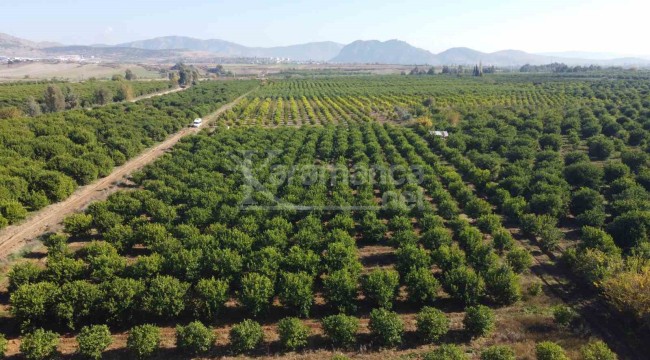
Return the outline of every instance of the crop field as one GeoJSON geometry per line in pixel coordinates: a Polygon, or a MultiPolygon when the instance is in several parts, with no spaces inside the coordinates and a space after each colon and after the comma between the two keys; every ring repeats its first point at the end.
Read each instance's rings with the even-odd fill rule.
{"type": "Polygon", "coordinates": [[[363,78],[358,77],[322,79],[312,81],[294,80],[271,82],[223,117],[226,125],[250,125],[271,126],[294,125],[322,125],[379,120],[403,120],[403,115],[419,116],[426,111],[422,103],[424,99],[431,98],[434,102],[428,105],[439,110],[463,111],[480,108],[511,107],[558,109],[568,106],[578,106],[592,100],[581,93],[590,89],[590,83],[579,81],[569,81],[559,78],[547,83],[538,84],[534,82],[508,81],[498,78],[494,81],[481,81],[473,79],[457,79],[451,78],[436,80],[378,76],[363,78]]]}
{"type": "Polygon", "coordinates": [[[41,80],[48,80],[54,78],[72,81],[83,81],[93,77],[100,79],[109,79],[115,74],[123,74],[127,69],[131,69],[140,79],[160,79],[160,75],[158,71],[133,64],[94,64],[90,63],[82,64],[72,62],[68,63],[63,62],[53,63],[34,62],[30,63],[6,65],[0,65],[0,82],[24,81],[25,78],[41,80]]]}
{"type": "MultiPolygon", "coordinates": [[[[7,274],[4,295],[0,297],[1,332],[11,339],[9,354],[31,350],[28,345],[46,337],[65,356],[83,348],[86,353],[111,358],[147,357],[168,358],[251,356],[269,358],[452,359],[617,359],[643,359],[649,349],[650,287],[650,76],[642,72],[614,72],[587,76],[530,75],[489,75],[481,77],[356,76],[303,79],[267,79],[234,108],[222,113],[213,128],[182,140],[166,155],[131,177],[132,186],[65,219],[63,233],[44,235],[45,248],[20,259],[7,274]],[[449,132],[448,138],[434,135],[435,130],[449,132]]],[[[27,165],[62,176],[86,175],[65,172],[78,169],[59,159],[96,148],[115,162],[116,142],[100,131],[105,120],[133,112],[128,121],[108,122],[107,134],[139,133],[132,150],[116,158],[126,158],[200,115],[257,86],[251,82],[202,83],[185,92],[131,104],[28,120],[20,127],[30,145],[16,144],[3,137],[7,160],[20,155],[27,165]],[[38,150],[35,135],[58,137],[76,132],[80,124],[88,124],[60,153],[38,150]],[[134,126],[144,113],[153,123],[134,126]]],[[[5,161],[5,174],[29,194],[44,182],[33,182],[5,161]]]]}

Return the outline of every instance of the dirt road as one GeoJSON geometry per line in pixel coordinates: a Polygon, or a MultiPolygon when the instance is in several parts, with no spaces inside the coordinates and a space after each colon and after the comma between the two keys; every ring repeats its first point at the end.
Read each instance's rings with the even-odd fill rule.
{"type": "Polygon", "coordinates": [[[4,259],[9,255],[20,250],[29,241],[35,239],[46,232],[60,229],[62,220],[68,215],[83,209],[93,201],[102,200],[119,189],[119,185],[128,175],[154,161],[185,136],[196,133],[211,123],[222,113],[235,105],[251,92],[248,92],[205,117],[203,123],[200,128],[185,128],[169,137],[164,141],[145,151],[121,166],[115,168],[111,174],[88,185],[79,188],[69,197],[64,201],[50,205],[38,211],[31,214],[23,221],[0,230],[0,259],[4,259]]]}
{"type": "Polygon", "coordinates": [[[182,91],[189,89],[191,87],[184,87],[186,88],[180,87],[178,87],[173,89],[160,92],[157,92],[140,96],[132,99],[130,102],[136,102],[140,100],[146,99],[159,96],[182,91]]]}

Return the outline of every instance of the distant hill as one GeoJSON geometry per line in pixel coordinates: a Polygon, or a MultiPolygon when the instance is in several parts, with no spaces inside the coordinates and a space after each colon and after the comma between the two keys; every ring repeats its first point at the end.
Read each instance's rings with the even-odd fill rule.
{"type": "Polygon", "coordinates": [[[260,47],[248,47],[223,40],[217,39],[204,40],[187,37],[177,36],[168,36],[120,44],[115,46],[121,47],[138,48],[152,50],[185,50],[210,52],[220,56],[245,57],[266,57],[289,58],[304,61],[308,60],[321,61],[326,61],[336,56],[344,45],[333,42],[318,42],[289,46],[264,48],[260,47]]]}
{"type": "Polygon", "coordinates": [[[247,47],[219,39],[203,40],[188,37],[176,36],[167,36],[119,44],[115,45],[117,47],[134,48],[150,50],[181,50],[204,51],[217,53],[223,56],[237,55],[243,51],[247,47]]]}
{"type": "Polygon", "coordinates": [[[486,54],[469,48],[463,47],[455,47],[447,50],[436,55],[438,59],[442,64],[452,65],[450,64],[476,64],[483,60],[486,54]]]}
{"type": "Polygon", "coordinates": [[[357,41],[343,48],[340,54],[330,61],[337,63],[378,63],[416,65],[424,64],[437,65],[474,65],[480,63],[487,66],[491,65],[503,67],[518,67],[526,64],[535,65],[548,64],[554,62],[560,62],[571,65],[632,66],[641,65],[646,66],[650,65],[650,60],[637,58],[596,59],[550,56],[533,54],[518,50],[503,50],[490,53],[486,53],[464,47],[451,48],[438,54],[434,54],[401,41],[392,40],[387,42],[373,41],[357,41]]]}
{"type": "Polygon", "coordinates": [[[545,56],[532,54],[517,50],[504,50],[486,54],[484,62],[490,65],[501,66],[520,66],[524,64],[538,65],[552,63],[553,59],[545,56]]]}
{"type": "Polygon", "coordinates": [[[375,40],[359,40],[346,45],[333,42],[319,42],[277,47],[250,47],[219,39],[211,39],[205,40],[182,36],[167,36],[113,45],[98,44],[87,46],[66,46],[54,43],[35,42],[0,33],[0,57],[56,57],[66,55],[79,55],[113,61],[143,62],[148,61],[187,61],[212,59],[216,57],[235,57],[280,58],[301,61],[311,61],[354,64],[366,64],[435,65],[473,65],[481,63],[485,66],[516,67],[527,64],[539,65],[557,62],[573,66],[578,65],[623,66],[650,66],[650,59],[644,59],[631,57],[621,58],[611,58],[601,53],[564,52],[560,53],[532,54],[517,50],[505,50],[487,53],[464,47],[451,48],[438,54],[411,45],[406,42],[398,40],[379,41],[375,40]]]}
{"type": "Polygon", "coordinates": [[[259,57],[268,57],[287,58],[304,61],[308,60],[319,61],[328,61],[339,53],[344,46],[345,45],[333,42],[314,42],[303,44],[278,47],[262,48],[249,48],[249,54],[259,57]]]}
{"type": "Polygon", "coordinates": [[[172,58],[181,56],[178,52],[167,50],[152,50],[132,48],[122,48],[108,45],[88,46],[67,46],[51,42],[35,42],[23,39],[6,34],[0,32],[0,56],[15,57],[52,57],[72,55],[80,55],[87,58],[94,57],[117,61],[139,61],[143,59],[151,59],[172,58]]]}
{"type": "Polygon", "coordinates": [[[35,42],[23,39],[9,35],[4,33],[0,33],[0,49],[19,48],[30,48],[37,49],[47,47],[56,46],[60,46],[60,44],[52,42],[35,42]]]}
{"type": "Polygon", "coordinates": [[[11,56],[16,56],[31,55],[37,53],[41,49],[50,46],[60,46],[60,44],[51,42],[35,42],[12,36],[4,33],[0,33],[0,55],[11,56]]]}
{"type": "Polygon", "coordinates": [[[374,41],[357,41],[343,48],[338,56],[330,61],[340,63],[378,63],[418,65],[422,64],[437,65],[441,64],[448,65],[474,65],[480,63],[487,65],[504,66],[520,66],[524,64],[543,64],[552,62],[552,58],[539,55],[529,54],[522,51],[512,50],[507,50],[490,53],[485,53],[465,47],[451,48],[438,54],[434,54],[428,51],[414,47],[404,41],[391,40],[386,42],[374,41]]]}
{"type": "Polygon", "coordinates": [[[439,63],[435,55],[426,50],[414,47],[404,41],[394,40],[390,40],[383,42],[375,40],[365,41],[359,40],[343,47],[338,55],[330,60],[331,62],[340,63],[371,63],[394,64],[407,64],[411,65],[428,64],[433,65],[439,63]]]}

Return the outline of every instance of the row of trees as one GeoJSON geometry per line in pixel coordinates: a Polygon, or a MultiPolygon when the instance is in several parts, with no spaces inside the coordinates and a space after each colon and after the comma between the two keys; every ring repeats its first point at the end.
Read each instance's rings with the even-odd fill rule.
{"type": "Polygon", "coordinates": [[[550,63],[552,64],[538,65],[533,65],[527,64],[522,66],[519,71],[523,73],[538,72],[567,73],[588,72],[594,71],[598,71],[603,70],[601,66],[594,65],[584,66],[576,65],[578,66],[569,66],[563,63],[550,63]]]}
{"type": "Polygon", "coordinates": [[[26,115],[31,116],[37,116],[43,113],[60,111],[102,105],[113,102],[128,100],[133,97],[160,91],[168,88],[170,83],[162,81],[147,81],[126,83],[122,81],[112,82],[87,81],[82,83],[64,83],[60,82],[40,83],[22,83],[0,86],[0,118],[4,119],[21,117],[26,115]]]}
{"type": "MultiPolygon", "coordinates": [[[[393,347],[401,344],[404,333],[404,323],[396,313],[381,309],[375,309],[370,314],[368,327],[375,344],[382,347],[393,347]]],[[[194,321],[185,326],[176,326],[176,346],[185,353],[196,355],[205,353],[213,349],[216,338],[214,331],[199,321],[194,321]]],[[[340,314],[326,317],[321,321],[322,330],[333,346],[340,348],[349,348],[357,343],[357,334],[359,330],[359,320],[351,316],[340,314]]],[[[416,332],[420,340],[425,343],[437,343],[448,333],[450,321],[441,311],[430,307],[425,307],[416,315],[416,332]]],[[[141,359],[150,357],[158,351],[161,341],[161,330],[153,324],[136,325],[128,332],[127,347],[132,355],[141,359]]],[[[265,340],[265,334],[260,324],[248,319],[232,326],[230,330],[230,349],[237,354],[248,353],[257,349],[265,340]]],[[[78,353],[87,358],[100,359],[103,353],[113,340],[107,325],[93,325],[82,328],[77,337],[78,353]]],[[[22,338],[20,349],[28,359],[41,359],[50,357],[55,354],[59,339],[56,333],[37,328],[22,338]]],[[[301,350],[308,346],[311,329],[297,318],[289,317],[278,321],[277,328],[280,344],[285,351],[301,350]]],[[[465,330],[471,338],[485,336],[494,330],[494,316],[488,307],[478,306],[467,309],[463,322],[465,330]]],[[[614,360],[618,357],[602,342],[591,342],[581,348],[582,358],[586,360],[614,360]]],[[[536,345],[536,354],[538,359],[568,359],[563,349],[553,342],[542,342],[536,345]]],[[[490,360],[515,359],[515,353],[512,348],[502,345],[495,345],[481,350],[481,359],[490,360]]],[[[424,358],[459,359],[466,359],[466,354],[454,345],[442,345],[424,358]]],[[[0,334],[0,357],[6,350],[7,341],[0,334]]]]}
{"type": "MultiPolygon", "coordinates": [[[[185,326],[176,326],[176,346],[186,354],[198,355],[204,354],[213,349],[216,337],[211,329],[197,320],[185,326]]],[[[383,346],[393,346],[399,344],[404,331],[402,321],[393,313],[375,309],[370,315],[369,328],[374,339],[383,346]]],[[[154,325],[146,324],[133,327],[129,332],[127,340],[127,347],[131,355],[139,359],[149,358],[159,352],[161,341],[161,330],[154,325]]],[[[333,315],[322,320],[323,331],[334,346],[346,348],[355,345],[359,322],[356,318],[343,315],[333,315]]],[[[77,336],[78,354],[90,359],[102,359],[102,353],[113,343],[109,329],[104,325],[85,326],[77,336]]],[[[230,348],[235,354],[248,353],[259,348],[265,339],[265,334],[260,324],[251,320],[245,320],[230,328],[230,348]]],[[[20,349],[27,359],[42,359],[54,356],[57,352],[58,334],[38,328],[22,338],[20,349]]],[[[286,352],[300,350],[307,347],[311,329],[296,318],[284,318],[278,322],[279,343],[286,352]]],[[[417,332],[420,338],[427,342],[436,341],[448,331],[449,321],[439,311],[432,308],[426,308],[417,315],[417,332]]],[[[480,308],[471,308],[462,322],[472,335],[484,335],[492,330],[492,316],[480,308]]],[[[616,360],[617,356],[602,342],[592,342],[582,347],[581,352],[583,360],[616,360]]],[[[461,360],[468,359],[464,351],[454,345],[445,344],[423,357],[427,359],[461,360]]],[[[515,360],[515,352],[511,347],[503,345],[493,345],[480,351],[480,360],[515,360]]],[[[569,359],[560,346],[552,342],[541,342],[536,345],[536,359],[546,360],[569,359]]],[[[0,336],[0,356],[4,355],[7,343],[4,337],[0,336]]]]}
{"type": "Polygon", "coordinates": [[[475,76],[481,76],[484,74],[491,74],[496,73],[497,68],[493,65],[485,67],[479,64],[471,68],[460,65],[456,66],[452,66],[446,65],[442,66],[438,72],[435,67],[430,67],[427,69],[416,67],[409,71],[409,75],[425,75],[446,74],[469,74],[475,76]]]}
{"type": "MultiPolygon", "coordinates": [[[[436,342],[447,333],[448,321],[445,315],[430,306],[443,288],[457,302],[468,307],[465,327],[469,335],[480,336],[495,327],[492,312],[478,302],[509,304],[519,299],[520,293],[515,267],[520,271],[527,269],[509,249],[513,241],[495,219],[485,218],[478,222],[480,229],[461,217],[456,199],[445,190],[460,185],[443,184],[441,179],[453,176],[433,156],[425,142],[409,129],[371,124],[316,128],[238,129],[195,136],[179,143],[170,157],[165,157],[132,178],[143,189],[113,194],[107,201],[91,205],[85,214],[74,215],[64,222],[66,232],[77,241],[95,239],[77,253],[70,252],[62,235],[48,238],[48,260],[45,270],[26,264],[15,266],[10,276],[12,313],[28,328],[42,326],[78,329],[91,324],[139,324],[192,317],[211,323],[229,316],[225,303],[234,299],[249,317],[265,318],[276,299],[292,316],[310,316],[316,293],[321,293],[328,307],[341,314],[323,320],[323,327],[334,343],[346,344],[356,340],[355,313],[362,301],[377,309],[370,314],[374,343],[392,347],[401,343],[405,327],[401,317],[391,311],[401,284],[406,286],[409,300],[416,309],[422,307],[417,326],[424,342],[436,342]],[[342,170],[353,159],[361,164],[402,165],[408,162],[425,166],[426,190],[433,194],[437,204],[452,203],[449,214],[439,207],[440,217],[430,202],[407,202],[405,197],[422,198],[423,191],[413,174],[395,174],[356,185],[337,172],[334,180],[303,187],[304,178],[298,175],[278,184],[271,170],[277,165],[326,163],[342,170]],[[362,276],[356,239],[396,247],[395,269],[377,269],[362,276]],[[250,183],[242,176],[238,159],[224,154],[238,154],[237,149],[253,149],[252,168],[262,187],[249,193],[250,183]],[[246,203],[274,205],[273,196],[298,205],[315,206],[309,214],[287,206],[273,211],[239,210],[246,203]],[[378,211],[331,212],[320,207],[330,205],[376,206],[376,190],[397,195],[386,198],[378,211]],[[283,155],[268,160],[259,154],[270,145],[285,149],[283,155]],[[143,247],[151,252],[127,263],[127,257],[143,247]],[[501,234],[498,241],[487,241],[482,232],[501,234]],[[439,276],[432,271],[432,265],[443,270],[439,276]]],[[[304,346],[306,335],[293,319],[278,325],[278,332],[287,332],[286,348],[304,346]]],[[[259,342],[248,339],[246,334],[258,334],[253,323],[247,321],[231,345],[236,350],[259,342]]]]}
{"type": "MultiPolygon", "coordinates": [[[[471,121],[463,122],[446,142],[431,138],[431,144],[437,149],[503,213],[517,222],[525,233],[537,239],[544,250],[555,251],[564,237],[558,226],[559,222],[575,221],[582,242],[565,253],[565,259],[590,285],[595,283],[616,309],[643,322],[648,310],[642,310],[646,297],[631,289],[635,286],[642,286],[647,281],[649,252],[648,213],[648,188],[645,180],[648,167],[647,116],[649,102],[638,95],[637,91],[645,91],[648,85],[637,81],[620,81],[609,84],[599,82],[589,83],[589,90],[575,95],[597,98],[586,105],[560,109],[544,107],[534,110],[524,108],[477,110],[467,114],[471,121]],[[488,171],[487,177],[477,178],[478,170],[488,171]]],[[[449,123],[434,111],[429,115],[438,123],[449,123]]]]}
{"type": "MultiPolygon", "coordinates": [[[[1,156],[4,160],[0,180],[0,199],[1,208],[0,226],[23,217],[25,210],[37,210],[50,203],[64,200],[79,185],[88,184],[98,177],[107,175],[115,165],[121,164],[154,142],[163,140],[168,134],[176,131],[196,117],[206,114],[253,87],[254,82],[208,82],[196,89],[145,100],[134,104],[119,104],[91,110],[73,110],[62,113],[50,113],[31,118],[23,118],[5,123],[0,131],[3,148],[1,156]]],[[[62,100],[61,95],[52,84],[51,103],[56,104],[62,100]]]]}
{"type": "MultiPolygon", "coordinates": [[[[86,102],[82,103],[77,95],[71,89],[67,88],[65,93],[56,85],[49,85],[44,92],[42,108],[43,112],[56,112],[95,105],[106,105],[113,102],[126,101],[133,99],[134,95],[133,89],[131,85],[127,83],[121,83],[118,88],[115,94],[107,87],[103,86],[97,88],[93,93],[91,103],[86,102]]],[[[34,106],[34,99],[30,98],[27,103],[28,115],[33,116],[41,115],[41,109],[34,106]]]]}

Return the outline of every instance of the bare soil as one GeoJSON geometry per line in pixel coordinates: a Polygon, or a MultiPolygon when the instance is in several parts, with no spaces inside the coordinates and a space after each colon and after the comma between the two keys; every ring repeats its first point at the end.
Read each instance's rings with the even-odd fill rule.
{"type": "Polygon", "coordinates": [[[0,65],[0,82],[5,81],[12,81],[28,79],[35,80],[50,79],[54,77],[72,81],[81,81],[93,77],[100,79],[109,78],[113,75],[118,74],[123,75],[127,68],[132,70],[140,79],[162,79],[158,72],[149,70],[142,66],[134,64],[129,64],[89,63],[83,64],[71,62],[48,63],[40,62],[33,63],[27,63],[7,65],[6,64],[0,65]]]}

